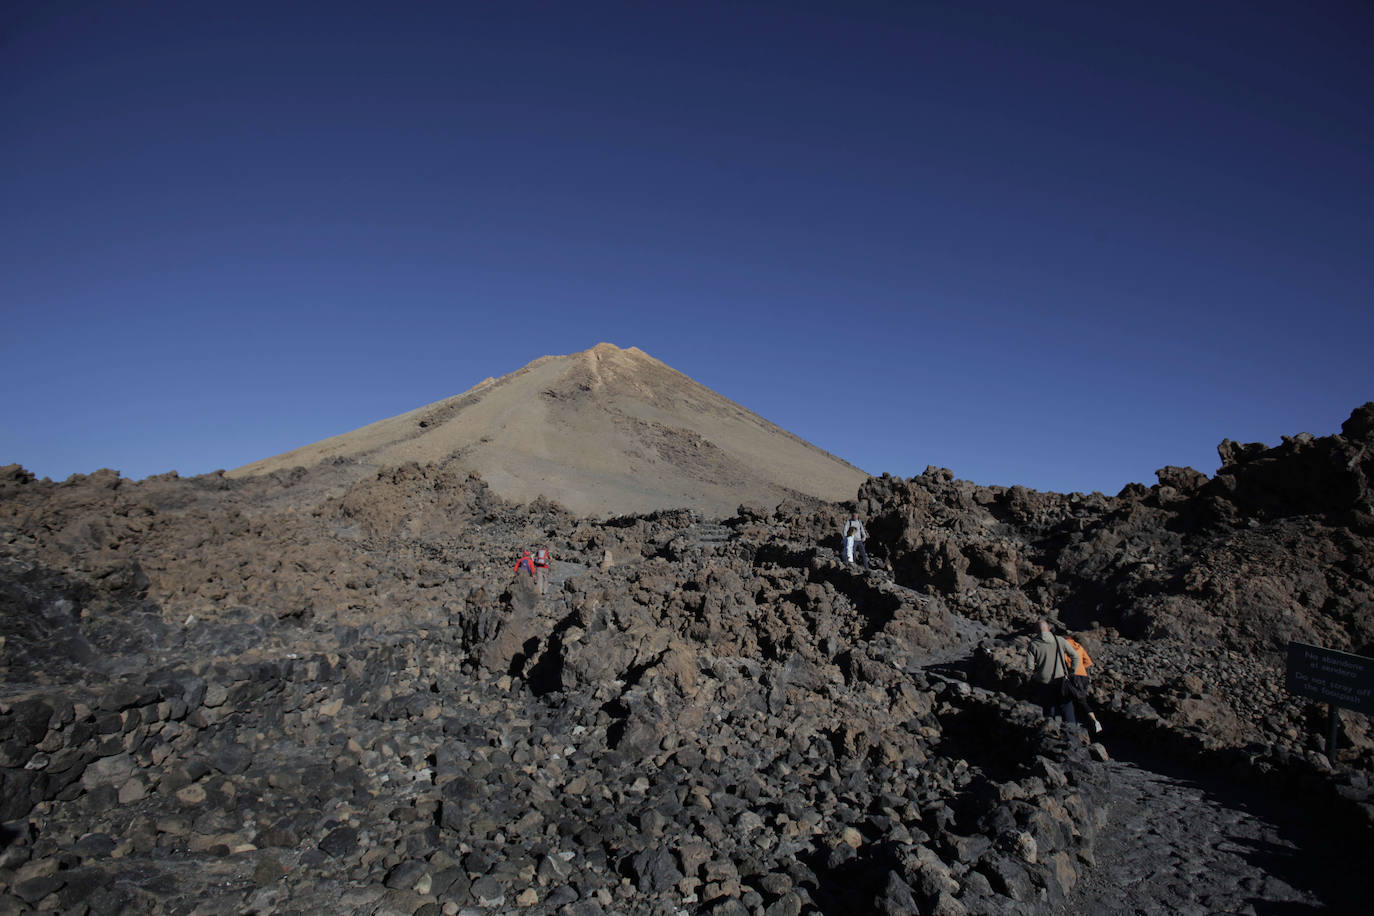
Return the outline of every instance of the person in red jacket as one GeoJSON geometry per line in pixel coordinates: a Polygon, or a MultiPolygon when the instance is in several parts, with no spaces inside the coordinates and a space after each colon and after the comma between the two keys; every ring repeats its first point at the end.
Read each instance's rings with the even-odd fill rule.
{"type": "Polygon", "coordinates": [[[535,566],[529,550],[525,549],[522,555],[517,561],[514,567],[514,571],[518,574],[523,566],[527,569],[532,578],[536,575],[535,570],[535,566]]]}

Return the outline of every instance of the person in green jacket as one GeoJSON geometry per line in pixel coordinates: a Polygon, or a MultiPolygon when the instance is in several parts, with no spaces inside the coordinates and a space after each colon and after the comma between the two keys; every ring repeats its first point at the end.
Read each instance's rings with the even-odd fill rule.
{"type": "Polygon", "coordinates": [[[1028,660],[1032,671],[1031,679],[1034,686],[1036,699],[1046,718],[1059,718],[1076,725],[1076,719],[1072,702],[1064,691],[1062,683],[1073,673],[1065,658],[1077,658],[1077,653],[1066,640],[1054,634],[1047,620],[1041,619],[1038,623],[1038,634],[1032,641],[1028,660]]]}

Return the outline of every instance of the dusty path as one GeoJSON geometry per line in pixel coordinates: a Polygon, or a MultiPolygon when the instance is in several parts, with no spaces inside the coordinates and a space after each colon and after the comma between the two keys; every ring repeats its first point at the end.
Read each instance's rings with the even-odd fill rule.
{"type": "MultiPolygon", "coordinates": [[[[1230,913],[1270,916],[1313,913],[1374,914],[1374,866],[1363,848],[1349,843],[1302,804],[1173,759],[1106,732],[1098,738],[1114,758],[1107,763],[1110,818],[1098,835],[1095,867],[1085,871],[1063,913],[1096,916],[1205,916],[1230,913]]],[[[921,668],[941,678],[966,679],[972,644],[987,633],[985,626],[956,617],[956,644],[924,660],[921,668]]]]}
{"type": "Polygon", "coordinates": [[[1191,772],[1186,766],[1158,758],[1143,749],[1119,744],[1115,749],[1116,759],[1106,764],[1110,773],[1110,817],[1098,839],[1096,867],[1085,874],[1065,912],[1137,916],[1233,913],[1252,914],[1369,913],[1374,906],[1370,864],[1301,805],[1208,773],[1191,772]]]}

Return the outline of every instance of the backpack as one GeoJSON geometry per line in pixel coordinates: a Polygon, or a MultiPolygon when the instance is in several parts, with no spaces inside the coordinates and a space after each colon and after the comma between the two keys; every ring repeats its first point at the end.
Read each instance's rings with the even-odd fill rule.
{"type": "MultiPolygon", "coordinates": [[[[1086,675],[1087,669],[1091,667],[1093,663],[1085,648],[1075,640],[1066,636],[1064,640],[1077,654],[1082,663],[1086,675]]],[[[1070,670],[1070,674],[1076,672],[1078,659],[1075,659],[1066,654],[1065,657],[1070,670]]]]}
{"type": "Polygon", "coordinates": [[[535,561],[538,566],[547,566],[549,561],[549,551],[545,548],[539,548],[535,554],[535,561]]]}

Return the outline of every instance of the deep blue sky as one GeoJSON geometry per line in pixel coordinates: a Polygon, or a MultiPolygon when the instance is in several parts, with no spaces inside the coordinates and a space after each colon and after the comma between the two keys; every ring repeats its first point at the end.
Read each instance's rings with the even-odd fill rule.
{"type": "Polygon", "coordinates": [[[1353,407],[1374,397],[1374,11],[1362,0],[1297,3],[906,2],[670,3],[143,3],[12,0],[0,10],[0,347],[0,458],[54,479],[111,466],[129,477],[230,468],[444,398],[543,355],[580,351],[602,341],[637,347],[867,471],[914,475],[933,463],[979,483],[1111,493],[1169,463],[1214,472],[1221,438],[1277,443],[1282,434],[1335,432],[1353,407]]]}

